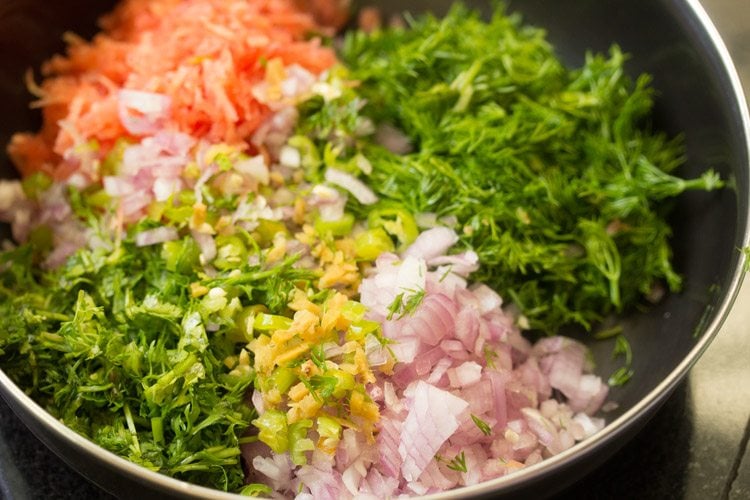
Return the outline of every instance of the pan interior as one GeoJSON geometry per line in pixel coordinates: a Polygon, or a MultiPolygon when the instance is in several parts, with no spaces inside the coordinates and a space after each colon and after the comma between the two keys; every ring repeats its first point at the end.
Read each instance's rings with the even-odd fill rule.
{"type": "MultiPolygon", "coordinates": [[[[740,248],[747,245],[748,179],[748,137],[744,102],[730,68],[691,2],[642,0],[628,2],[592,0],[510,0],[508,9],[521,11],[526,21],[546,29],[553,44],[567,65],[580,65],[587,50],[605,53],[614,42],[631,55],[627,68],[633,76],[643,72],[651,73],[657,93],[653,126],[670,134],[684,134],[688,161],[678,174],[691,178],[713,167],[731,186],[718,192],[685,194],[678,199],[672,211],[673,245],[676,269],[686,277],[683,293],[671,295],[657,305],[630,314],[624,319],[625,333],[633,349],[634,375],[629,384],[613,390],[611,398],[619,404],[606,418],[624,424],[618,417],[639,418],[629,413],[637,407],[663,400],[674,383],[666,387],[663,381],[681,377],[717,329],[739,287],[740,248]]],[[[62,32],[71,31],[90,37],[96,30],[95,19],[116,4],[110,0],[71,0],[63,3],[41,0],[7,0],[0,8],[0,143],[5,144],[16,130],[35,130],[40,124],[39,114],[27,107],[31,97],[25,89],[23,75],[30,67],[38,80],[41,61],[63,49],[62,32]]],[[[133,477],[139,488],[176,494],[202,491],[177,486],[177,482],[126,467],[116,460],[97,463],[84,443],[72,443],[71,432],[59,432],[40,419],[38,409],[29,412],[29,400],[0,386],[0,391],[49,444],[69,460],[80,470],[105,487],[113,476],[121,486],[123,475],[133,477]]],[[[451,1],[418,0],[405,3],[387,0],[376,3],[387,13],[432,11],[438,14],[446,11],[451,1]]],[[[572,332],[589,345],[598,363],[598,372],[605,378],[620,365],[611,356],[612,342],[598,342],[572,332]]],[[[5,178],[15,176],[4,150],[0,157],[0,171],[5,178]]],[[[489,13],[488,2],[474,1],[465,3],[489,13]]],[[[616,432],[610,440],[601,439],[598,445],[614,444],[616,432]]]]}

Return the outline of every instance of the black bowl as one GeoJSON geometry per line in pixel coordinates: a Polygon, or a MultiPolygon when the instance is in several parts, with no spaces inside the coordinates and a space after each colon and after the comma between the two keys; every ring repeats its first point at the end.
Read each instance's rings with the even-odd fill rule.
{"type": "MultiPolygon", "coordinates": [[[[626,386],[612,390],[611,398],[619,407],[607,415],[608,425],[603,431],[559,455],[507,477],[442,495],[446,497],[493,495],[550,495],[592,470],[633,436],[665,401],[717,333],[738,292],[742,277],[740,249],[748,245],[750,119],[735,69],[719,36],[698,0],[510,0],[509,9],[520,11],[527,22],[546,28],[551,42],[566,63],[579,66],[587,50],[605,53],[613,42],[632,56],[626,68],[633,75],[650,72],[657,92],[654,125],[670,134],[683,133],[689,159],[678,174],[693,178],[711,166],[729,181],[729,187],[713,193],[694,192],[679,197],[673,215],[675,266],[685,277],[684,292],[671,295],[648,311],[627,316],[624,329],[633,349],[634,376],[626,386]]],[[[0,7],[0,142],[5,144],[14,131],[36,129],[40,118],[26,107],[30,97],[24,90],[23,73],[63,47],[59,36],[68,29],[84,35],[94,33],[96,17],[115,4],[105,0],[69,0],[61,3],[42,0],[5,0],[0,7]]],[[[0,371],[0,393],[29,428],[58,455],[101,487],[119,496],[125,493],[156,497],[237,498],[231,495],[191,485],[147,471],[93,445],[44,412],[0,371]]],[[[444,12],[452,2],[431,0],[405,2],[387,1],[376,2],[388,13],[403,10],[444,12]]],[[[611,359],[611,343],[588,341],[604,377],[616,368],[611,359]]],[[[12,167],[3,155],[0,162],[3,176],[13,176],[12,167]]],[[[489,2],[468,2],[470,6],[489,11],[489,2]]]]}

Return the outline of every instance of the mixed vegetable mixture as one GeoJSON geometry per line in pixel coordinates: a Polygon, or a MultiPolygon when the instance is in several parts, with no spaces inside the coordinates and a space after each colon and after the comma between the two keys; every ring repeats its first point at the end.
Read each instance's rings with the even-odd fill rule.
{"type": "Polygon", "coordinates": [[[692,181],[674,176],[684,154],[679,140],[648,129],[653,93],[645,74],[632,81],[622,67],[626,57],[616,46],[606,55],[588,54],[582,68],[566,69],[541,31],[499,7],[489,22],[459,4],[443,18],[402,16],[383,25],[378,10],[364,9],[362,27],[330,42],[346,16],[340,2],[275,0],[125,0],[101,22],[103,31],[89,42],[69,34],[68,52],[45,63],[41,85],[28,80],[44,119],[39,133],[17,133],[7,148],[22,178],[0,182],[0,216],[12,226],[14,240],[0,255],[0,367],[53,416],[106,449],[150,469],[199,484],[250,495],[282,495],[303,498],[388,497],[431,493],[498,477],[557,454],[601,429],[605,421],[596,415],[609,393],[582,344],[554,334],[566,324],[592,330],[606,317],[681,287],[672,264],[664,201],[688,189],[716,189],[723,184],[713,170],[692,181]],[[521,334],[524,329],[550,334],[533,344],[521,334]]]}

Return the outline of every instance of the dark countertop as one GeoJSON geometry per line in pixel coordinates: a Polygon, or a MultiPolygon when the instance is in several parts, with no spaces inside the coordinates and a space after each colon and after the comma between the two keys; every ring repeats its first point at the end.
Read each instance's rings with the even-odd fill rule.
{"type": "MultiPolygon", "coordinates": [[[[746,282],[734,307],[722,330],[682,384],[640,433],[605,464],[558,496],[558,498],[719,499],[738,500],[750,497],[750,451],[747,446],[750,432],[750,366],[746,358],[750,350],[750,284],[746,282]]],[[[0,498],[14,499],[51,498],[62,499],[105,498],[109,496],[68,467],[31,434],[0,398],[0,498]]],[[[746,93],[750,94],[750,11],[745,0],[702,0],[730,50],[745,85],[746,93]]]]}

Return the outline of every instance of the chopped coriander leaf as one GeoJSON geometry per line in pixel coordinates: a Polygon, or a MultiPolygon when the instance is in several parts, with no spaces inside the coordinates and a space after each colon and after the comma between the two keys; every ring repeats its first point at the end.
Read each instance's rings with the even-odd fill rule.
{"type": "Polygon", "coordinates": [[[613,373],[608,380],[608,384],[614,387],[623,385],[631,378],[634,372],[631,368],[632,364],[632,351],[629,343],[623,335],[617,335],[615,342],[615,346],[613,350],[612,357],[613,359],[619,356],[624,356],[624,365],[613,373]]]}
{"type": "Polygon", "coordinates": [[[409,315],[414,313],[421,303],[425,296],[425,289],[419,289],[410,293],[403,305],[402,316],[409,315]]]}
{"type": "Polygon", "coordinates": [[[609,377],[608,382],[609,386],[617,387],[621,386],[628,382],[632,377],[634,373],[633,370],[627,367],[623,366],[617,370],[609,377]]]}
{"type": "Polygon", "coordinates": [[[404,292],[400,292],[402,293],[397,294],[394,299],[388,307],[388,312],[387,319],[389,320],[393,319],[394,315],[398,314],[402,311],[404,304],[403,305],[404,292]]]}
{"type": "Polygon", "coordinates": [[[387,319],[390,320],[396,315],[398,320],[405,316],[413,314],[421,303],[425,296],[425,290],[421,289],[418,290],[410,290],[397,294],[393,301],[388,307],[388,314],[387,319]],[[409,295],[405,294],[409,291],[409,295]]]}
{"type": "MultiPolygon", "coordinates": [[[[255,416],[244,395],[253,381],[253,370],[231,372],[222,361],[235,350],[234,344],[223,334],[229,327],[221,327],[208,338],[201,310],[202,299],[190,296],[189,284],[202,281],[192,265],[166,265],[173,256],[163,254],[159,246],[137,247],[128,238],[109,252],[82,250],[59,269],[47,271],[29,265],[35,253],[25,246],[2,255],[5,265],[0,273],[0,292],[8,299],[0,302],[0,351],[5,372],[66,425],[107,449],[147,467],[169,475],[223,489],[235,490],[245,482],[239,459],[240,437],[255,416]]],[[[274,291],[263,281],[254,283],[248,295],[265,301],[274,291]]],[[[211,320],[221,320],[218,312],[209,314],[211,320]]],[[[282,265],[274,272],[283,274],[286,268],[282,265]]]]}
{"type": "Polygon", "coordinates": [[[318,368],[322,372],[327,371],[327,367],[325,362],[326,358],[324,348],[322,344],[318,344],[311,349],[311,358],[313,362],[318,368]]]}
{"type": "Polygon", "coordinates": [[[484,421],[478,417],[472,414],[471,416],[472,420],[475,424],[482,432],[484,435],[488,436],[492,434],[492,430],[488,424],[484,421]]]}
{"type": "Polygon", "coordinates": [[[598,340],[603,340],[611,338],[622,334],[623,330],[622,325],[617,325],[610,328],[603,329],[598,331],[594,334],[594,338],[598,340]]]}
{"type": "Polygon", "coordinates": [[[632,364],[632,351],[629,343],[623,335],[619,335],[616,339],[615,347],[613,351],[613,357],[620,355],[624,356],[626,365],[629,366],[632,364]]]}
{"type": "Polygon", "coordinates": [[[668,205],[660,201],[691,189],[712,190],[724,185],[712,169],[697,179],[683,180],[674,174],[685,158],[682,141],[651,130],[647,119],[655,101],[648,74],[631,79],[623,68],[628,56],[614,45],[607,56],[588,54],[581,68],[569,69],[560,62],[542,30],[523,25],[519,15],[507,15],[500,7],[487,23],[475,12],[458,3],[442,20],[427,15],[409,21],[409,28],[348,33],[341,53],[351,79],[360,83],[337,98],[302,106],[299,133],[312,138],[319,151],[331,152],[330,137],[356,138],[336,145],[334,159],[340,165],[365,156],[371,169],[366,178],[381,201],[370,207],[351,201],[347,209],[405,243],[410,214],[425,213],[455,217],[463,246],[477,251],[482,267],[472,276],[515,302],[531,327],[554,334],[564,325],[577,324],[589,330],[609,314],[622,312],[661,282],[673,291],[680,290],[681,280],[671,265],[670,229],[664,219],[668,205]],[[407,136],[413,151],[399,156],[357,135],[362,120],[398,128],[407,136]]]}
{"type": "Polygon", "coordinates": [[[493,350],[488,346],[485,346],[483,350],[484,355],[487,367],[490,368],[495,368],[495,360],[499,357],[498,353],[493,350]]]}
{"type": "Polygon", "coordinates": [[[310,385],[312,388],[312,394],[318,397],[322,400],[326,400],[332,396],[338,384],[338,378],[331,376],[325,376],[315,375],[310,380],[310,385]]]}
{"type": "Polygon", "coordinates": [[[452,470],[465,473],[467,472],[466,460],[465,455],[463,451],[455,457],[448,463],[447,467],[452,470]]]}

